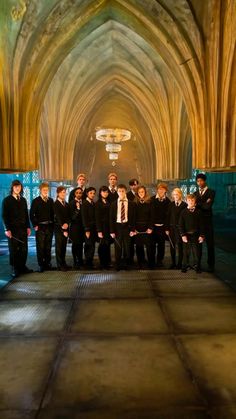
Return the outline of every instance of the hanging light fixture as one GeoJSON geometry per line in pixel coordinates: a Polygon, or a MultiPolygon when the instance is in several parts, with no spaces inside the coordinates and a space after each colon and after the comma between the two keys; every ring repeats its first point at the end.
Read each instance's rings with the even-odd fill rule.
{"type": "Polygon", "coordinates": [[[109,160],[118,160],[118,153],[109,153],[109,160]]]}
{"type": "Polygon", "coordinates": [[[109,154],[109,160],[113,160],[112,164],[114,167],[115,163],[114,160],[118,160],[118,153],[120,152],[122,148],[121,143],[127,141],[131,139],[131,131],[125,129],[115,128],[101,128],[103,129],[98,128],[97,130],[96,128],[96,139],[99,141],[106,142],[106,147],[105,145],[106,150],[109,154]]]}
{"type": "Polygon", "coordinates": [[[106,151],[110,153],[116,153],[120,152],[122,148],[121,145],[122,144],[114,143],[107,143],[106,146],[106,151]]]}

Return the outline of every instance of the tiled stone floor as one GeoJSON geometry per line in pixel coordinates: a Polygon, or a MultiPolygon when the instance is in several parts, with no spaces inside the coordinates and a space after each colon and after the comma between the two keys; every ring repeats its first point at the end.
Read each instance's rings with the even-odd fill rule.
{"type": "Polygon", "coordinates": [[[198,275],[191,270],[185,275],[178,271],[158,270],[154,271],[87,272],[83,271],[32,273],[10,282],[0,293],[0,419],[205,419],[236,419],[236,293],[212,274],[204,273],[198,275]]]}

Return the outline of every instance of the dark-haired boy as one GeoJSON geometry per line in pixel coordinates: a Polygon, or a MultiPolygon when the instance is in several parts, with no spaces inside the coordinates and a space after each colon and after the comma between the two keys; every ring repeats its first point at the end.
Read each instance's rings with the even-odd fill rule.
{"type": "MultiPolygon", "coordinates": [[[[197,208],[199,208],[202,212],[204,225],[205,239],[207,247],[208,259],[207,258],[208,268],[208,272],[213,272],[215,265],[215,260],[214,237],[213,218],[212,207],[214,202],[215,196],[215,191],[209,188],[208,187],[206,182],[207,176],[203,173],[199,173],[196,177],[196,181],[199,188],[194,194],[195,194],[197,200],[196,202],[197,208]]],[[[202,252],[202,248],[201,246],[200,252],[202,252]]]]}
{"type": "Polygon", "coordinates": [[[93,187],[89,187],[86,191],[87,196],[83,203],[82,208],[82,220],[85,233],[85,244],[84,249],[85,261],[85,265],[89,270],[94,268],[93,264],[93,260],[95,251],[95,246],[97,239],[96,221],[95,214],[95,205],[94,200],[96,193],[96,189],[93,187]]]}
{"type": "Polygon", "coordinates": [[[31,234],[29,218],[26,199],[23,196],[23,186],[19,180],[14,180],[11,185],[11,190],[9,195],[3,199],[2,206],[2,217],[5,229],[5,234],[8,239],[8,243],[10,260],[10,264],[12,267],[12,273],[11,275],[14,279],[23,273],[29,273],[34,272],[26,266],[26,263],[28,251],[28,236],[31,234]]]}
{"type": "Polygon", "coordinates": [[[128,269],[128,267],[130,260],[130,239],[135,233],[135,206],[134,202],[128,200],[126,195],[127,189],[125,185],[121,184],[117,186],[118,199],[112,203],[110,209],[110,236],[114,239],[115,243],[115,249],[116,269],[119,270],[121,269],[121,260],[123,255],[123,265],[124,269],[128,269]]]}

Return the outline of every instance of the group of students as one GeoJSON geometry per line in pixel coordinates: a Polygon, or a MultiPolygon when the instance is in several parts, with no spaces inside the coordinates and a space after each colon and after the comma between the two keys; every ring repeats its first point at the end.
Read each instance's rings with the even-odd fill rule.
{"type": "Polygon", "coordinates": [[[29,214],[26,200],[23,196],[23,186],[19,180],[13,180],[11,187],[10,195],[4,198],[2,206],[2,217],[9,246],[10,262],[12,269],[12,277],[16,277],[23,273],[33,272],[26,266],[27,254],[27,237],[31,234],[30,221],[35,231],[37,256],[39,268],[39,272],[52,269],[51,260],[51,253],[53,234],[55,234],[55,248],[57,269],[63,271],[70,269],[66,262],[66,252],[68,239],[72,245],[72,252],[75,269],[85,268],[92,269],[96,244],[98,242],[98,253],[100,264],[100,269],[108,269],[112,267],[111,254],[111,244],[114,243],[115,251],[115,270],[128,269],[133,265],[135,250],[139,269],[146,267],[150,269],[162,267],[165,254],[165,241],[169,241],[172,262],[169,269],[181,269],[184,274],[192,266],[199,274],[201,269],[202,241],[206,241],[208,253],[208,265],[209,271],[213,272],[215,263],[213,226],[212,219],[212,207],[214,200],[215,192],[206,186],[206,174],[198,174],[196,180],[198,187],[194,194],[188,194],[184,202],[181,189],[176,188],[171,192],[172,201],[167,196],[168,186],[164,183],[158,183],[155,196],[150,197],[145,186],[139,184],[138,179],[131,179],[129,183],[130,189],[128,193],[125,184],[119,184],[116,173],[110,173],[108,177],[108,186],[101,186],[95,203],[96,189],[93,187],[86,187],[86,177],[83,173],[77,176],[77,185],[70,193],[68,203],[66,199],[66,188],[62,186],[57,186],[57,196],[55,201],[49,197],[49,183],[43,182],[39,187],[40,193],[32,202],[29,214]]]}

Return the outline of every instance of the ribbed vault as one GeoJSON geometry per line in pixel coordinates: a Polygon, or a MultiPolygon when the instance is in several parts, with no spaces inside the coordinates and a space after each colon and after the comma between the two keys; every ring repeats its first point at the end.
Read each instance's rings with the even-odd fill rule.
{"type": "Polygon", "coordinates": [[[172,179],[188,176],[190,141],[192,141],[192,167],[213,170],[233,170],[236,166],[236,94],[235,66],[236,8],[234,0],[208,0],[204,1],[170,0],[61,0],[21,1],[14,10],[15,2],[4,0],[0,18],[1,30],[0,81],[0,145],[1,149],[0,162],[1,170],[28,170],[39,168],[39,156],[42,177],[53,179],[73,179],[77,170],[91,171],[96,160],[97,144],[90,138],[97,126],[113,125],[131,129],[136,139],[133,149],[138,174],[144,182],[154,182],[157,178],[172,179]]]}

